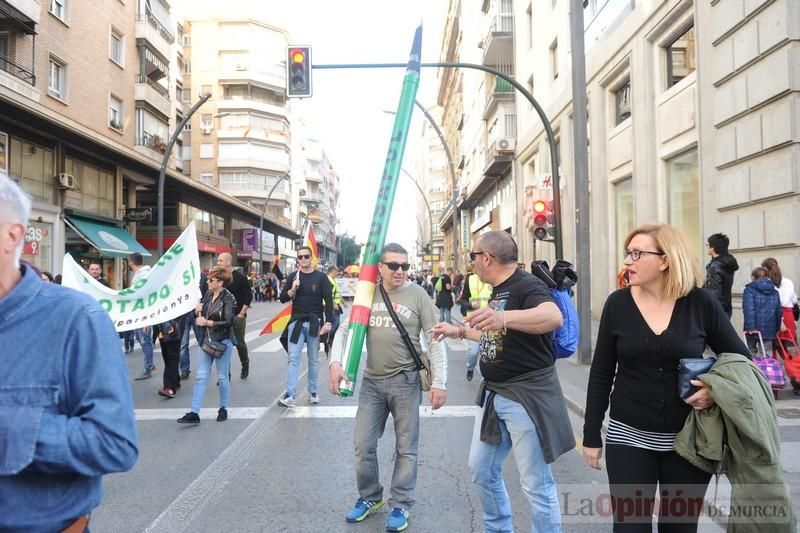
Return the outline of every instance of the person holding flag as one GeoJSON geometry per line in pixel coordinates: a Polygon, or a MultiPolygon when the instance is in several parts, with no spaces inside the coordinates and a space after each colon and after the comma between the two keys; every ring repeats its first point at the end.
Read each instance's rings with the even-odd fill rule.
{"type": "Polygon", "coordinates": [[[295,407],[296,388],[303,346],[306,345],[308,360],[308,384],[309,400],[311,404],[319,404],[318,385],[319,363],[318,359],[320,339],[320,335],[328,333],[331,329],[333,320],[333,301],[331,284],[326,274],[314,268],[312,258],[315,254],[310,246],[305,245],[296,250],[299,268],[288,276],[279,300],[284,303],[291,301],[291,315],[287,329],[288,343],[287,347],[288,361],[287,386],[283,397],[278,400],[279,406],[288,407],[295,407]],[[324,323],[321,322],[324,309],[324,323]]]}

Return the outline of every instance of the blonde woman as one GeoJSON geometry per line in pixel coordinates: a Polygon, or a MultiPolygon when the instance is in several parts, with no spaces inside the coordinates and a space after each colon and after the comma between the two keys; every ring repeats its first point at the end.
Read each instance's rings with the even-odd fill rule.
{"type": "Polygon", "coordinates": [[[583,447],[584,458],[591,468],[599,469],[602,450],[601,426],[610,400],[611,407],[605,452],[616,532],[651,532],[652,504],[657,484],[662,496],[686,498],[684,517],[659,516],[659,531],[694,532],[697,528],[697,501],[701,501],[711,476],[682,459],[673,449],[673,442],[692,408],[702,410],[714,404],[709,391],[700,381],[693,381],[699,390],[684,400],[678,396],[677,371],[679,358],[701,357],[707,345],[716,353],[731,352],[748,355],[747,348],[737,334],[720,304],[709,292],[697,287],[701,278],[698,260],[689,250],[683,237],[674,227],[664,224],[642,226],[632,231],[625,241],[624,262],[628,272],[630,285],[611,294],[605,302],[588,385],[583,447]],[[629,501],[640,503],[633,506],[623,505],[629,501]]]}

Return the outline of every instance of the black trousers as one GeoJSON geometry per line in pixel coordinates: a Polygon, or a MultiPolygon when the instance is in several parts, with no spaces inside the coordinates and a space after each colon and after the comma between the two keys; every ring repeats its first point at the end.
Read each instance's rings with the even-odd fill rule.
{"type": "Polygon", "coordinates": [[[614,520],[614,533],[651,533],[653,513],[659,516],[658,533],[695,533],[705,494],[711,475],[695,467],[673,451],[659,452],[618,444],[606,444],[606,460],[614,520]],[[655,493],[658,484],[660,502],[656,508],[655,493]]]}
{"type": "Polygon", "coordinates": [[[164,361],[163,388],[177,389],[180,385],[179,363],[180,357],[180,348],[181,340],[168,342],[159,339],[162,356],[164,361]]]}

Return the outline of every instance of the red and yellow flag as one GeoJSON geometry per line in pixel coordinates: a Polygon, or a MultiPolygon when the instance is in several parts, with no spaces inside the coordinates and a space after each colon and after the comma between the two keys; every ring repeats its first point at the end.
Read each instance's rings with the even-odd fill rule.
{"type": "Polygon", "coordinates": [[[312,266],[315,270],[317,268],[319,261],[319,255],[317,243],[313,230],[312,224],[309,221],[304,239],[304,246],[311,248],[312,260],[312,266]]]}
{"type": "Polygon", "coordinates": [[[260,333],[259,336],[271,333],[279,333],[285,330],[290,320],[292,311],[292,305],[289,304],[267,323],[260,333]]]}

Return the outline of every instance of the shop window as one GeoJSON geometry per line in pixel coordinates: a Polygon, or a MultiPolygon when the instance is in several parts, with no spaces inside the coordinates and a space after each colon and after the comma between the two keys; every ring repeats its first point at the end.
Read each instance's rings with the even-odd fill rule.
{"type": "Polygon", "coordinates": [[[698,171],[698,151],[694,149],[667,161],[668,171],[668,222],[679,230],[687,240],[691,250],[702,253],[703,241],[701,233],[700,200],[700,193],[698,171]]]}
{"type": "Polygon", "coordinates": [[[631,95],[631,83],[629,78],[614,92],[616,125],[618,125],[632,116],[631,95]]]}

